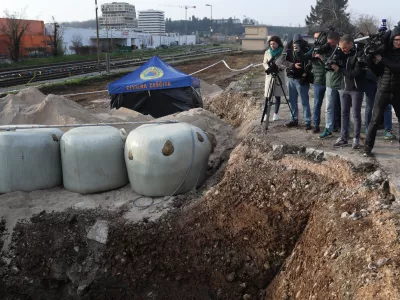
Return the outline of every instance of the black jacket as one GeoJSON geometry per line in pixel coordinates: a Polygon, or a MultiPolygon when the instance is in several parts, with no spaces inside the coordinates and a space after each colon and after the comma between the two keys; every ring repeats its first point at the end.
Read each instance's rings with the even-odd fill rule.
{"type": "Polygon", "coordinates": [[[393,93],[400,96],[400,49],[393,49],[393,41],[396,36],[400,36],[400,28],[395,28],[391,33],[390,38],[387,49],[382,56],[382,60],[378,63],[374,64],[372,57],[369,64],[370,69],[379,77],[378,86],[378,91],[388,93],[393,93]]]}
{"type": "Polygon", "coordinates": [[[384,92],[400,94],[400,49],[389,49],[384,55],[381,60],[378,64],[372,63],[370,65],[371,70],[379,77],[378,86],[378,91],[384,92]]]}
{"type": "Polygon", "coordinates": [[[287,76],[290,78],[298,79],[302,78],[304,73],[305,73],[305,67],[307,64],[309,60],[306,56],[305,54],[310,51],[310,47],[308,43],[303,40],[298,41],[298,42],[300,46],[300,51],[298,52],[294,52],[293,49],[293,41],[289,42],[286,48],[286,59],[284,63],[283,64],[287,67],[286,72],[287,70],[287,76]],[[297,63],[301,63],[302,67],[301,69],[297,69],[294,65],[297,63]]]}
{"type": "Polygon", "coordinates": [[[365,81],[366,75],[366,70],[361,68],[359,63],[358,63],[356,51],[352,51],[349,55],[344,55],[339,62],[339,71],[342,75],[341,90],[350,91],[358,91],[362,92],[364,88],[365,81]]]}

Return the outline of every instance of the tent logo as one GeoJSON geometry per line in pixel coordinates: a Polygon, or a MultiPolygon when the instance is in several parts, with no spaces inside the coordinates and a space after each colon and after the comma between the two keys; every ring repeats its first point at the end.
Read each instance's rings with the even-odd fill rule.
{"type": "Polygon", "coordinates": [[[161,78],[164,74],[163,70],[159,68],[155,67],[151,67],[147,68],[141,72],[140,77],[143,80],[148,80],[152,79],[161,78]]]}

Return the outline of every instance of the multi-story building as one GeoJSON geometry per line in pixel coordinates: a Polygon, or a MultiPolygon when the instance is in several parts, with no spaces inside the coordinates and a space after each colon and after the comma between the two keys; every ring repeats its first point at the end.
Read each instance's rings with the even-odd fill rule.
{"type": "Polygon", "coordinates": [[[101,9],[102,15],[99,19],[99,23],[102,29],[116,29],[137,28],[137,23],[135,6],[128,3],[122,2],[111,2],[113,3],[108,3],[101,5],[101,9]]]}
{"type": "Polygon", "coordinates": [[[147,10],[143,11],[139,11],[138,22],[138,27],[145,32],[152,33],[150,34],[164,35],[165,33],[165,16],[163,11],[155,10],[147,10]]]}

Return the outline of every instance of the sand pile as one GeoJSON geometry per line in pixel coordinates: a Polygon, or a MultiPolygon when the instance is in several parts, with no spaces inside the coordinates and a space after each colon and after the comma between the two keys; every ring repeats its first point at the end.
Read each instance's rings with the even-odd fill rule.
{"type": "Polygon", "coordinates": [[[89,110],[85,108],[76,102],[59,95],[44,95],[37,89],[32,87],[21,91],[15,95],[9,95],[0,100],[0,125],[21,124],[33,124],[56,125],[88,123],[114,122],[127,121],[142,121],[152,119],[151,117],[147,118],[139,113],[126,109],[114,110],[110,110],[106,108],[93,109],[89,110]]]}
{"type": "Polygon", "coordinates": [[[45,96],[45,95],[35,88],[28,88],[15,95],[9,95],[0,100],[0,125],[19,124],[54,124],[61,125],[69,123],[87,123],[100,122],[100,120],[85,110],[82,106],[62,96],[52,95],[45,96]]]}

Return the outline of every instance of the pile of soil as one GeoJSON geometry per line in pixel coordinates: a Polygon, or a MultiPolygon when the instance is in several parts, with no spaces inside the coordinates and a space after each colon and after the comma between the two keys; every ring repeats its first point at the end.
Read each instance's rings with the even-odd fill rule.
{"type": "Polygon", "coordinates": [[[79,104],[62,96],[54,95],[44,95],[37,89],[33,87],[23,90],[16,95],[10,94],[5,97],[0,99],[0,125],[21,124],[63,125],[68,124],[97,123],[108,121],[132,121],[153,119],[145,117],[138,113],[130,110],[123,110],[121,111],[101,109],[97,110],[87,110],[79,104]]]}
{"type": "MultiPolygon", "coordinates": [[[[338,272],[332,264],[326,267],[332,267],[331,279],[323,277],[324,271],[315,263],[319,257],[315,252],[320,253],[327,251],[327,260],[334,260],[342,255],[347,257],[346,263],[357,262],[356,243],[349,243],[349,238],[356,240],[361,236],[356,232],[362,232],[378,219],[373,212],[373,204],[383,196],[378,190],[359,189],[365,178],[364,174],[355,172],[349,163],[334,159],[322,163],[311,161],[298,155],[289,155],[274,161],[270,146],[265,140],[250,136],[233,151],[221,182],[199,198],[187,202],[155,221],[144,220],[138,223],[128,222],[115,213],[105,213],[100,210],[51,213],[42,213],[32,218],[31,222],[21,222],[17,224],[8,255],[3,254],[1,271],[0,293],[11,299],[37,298],[86,299],[260,299],[293,299],[298,292],[292,272],[312,274],[320,272],[321,283],[332,280],[338,285],[349,284],[349,300],[363,290],[351,281],[352,272],[338,272]],[[89,240],[86,236],[92,225],[99,219],[109,221],[108,240],[105,245],[89,240]],[[370,211],[370,215],[358,220],[342,220],[337,210],[359,211],[364,207],[370,211]],[[343,226],[325,223],[332,219],[337,220],[343,226]],[[291,261],[299,263],[301,267],[291,268],[291,261]],[[309,257],[310,262],[300,260],[302,256],[309,257]],[[342,243],[346,243],[346,248],[336,248],[342,243]],[[313,239],[323,243],[314,244],[313,239]],[[298,262],[291,257],[300,257],[298,262]]],[[[300,299],[309,299],[308,295],[317,288],[306,287],[300,299]]],[[[313,279],[299,276],[296,280],[313,285],[313,279]]],[[[319,290],[327,290],[326,286],[319,286],[319,290]]]]}

